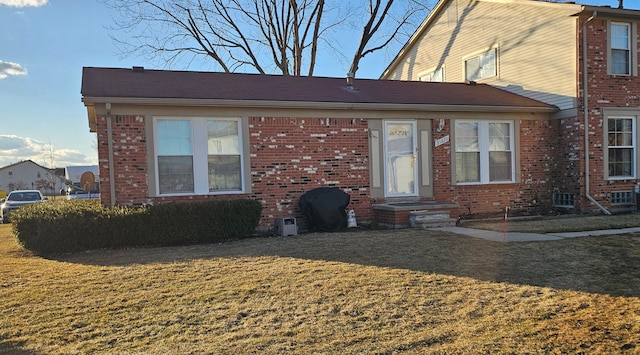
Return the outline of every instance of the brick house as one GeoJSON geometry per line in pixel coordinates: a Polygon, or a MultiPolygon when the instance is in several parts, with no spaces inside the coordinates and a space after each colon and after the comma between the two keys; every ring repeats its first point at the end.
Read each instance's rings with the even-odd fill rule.
{"type": "MultiPolygon", "coordinates": [[[[530,164],[538,166],[532,170],[552,168],[555,172],[544,183],[553,194],[535,195],[538,191],[532,191],[528,198],[544,204],[551,203],[553,207],[609,213],[634,209],[640,162],[638,146],[640,115],[640,81],[638,77],[638,27],[640,11],[602,6],[585,6],[574,3],[558,3],[524,0],[441,0],[383,73],[381,79],[454,82],[472,81],[487,84],[553,105],[559,108],[545,123],[549,130],[539,136],[540,142],[520,146],[524,150],[536,151],[542,142],[553,145],[552,151],[538,151],[539,158],[532,159],[530,164]]],[[[491,193],[492,186],[462,170],[445,188],[452,190],[451,201],[464,206],[472,200],[491,193]]],[[[444,160],[453,162],[468,154],[468,147],[455,140],[460,135],[469,136],[469,124],[474,125],[474,137],[480,136],[483,122],[477,119],[471,122],[461,120],[445,121],[445,129],[452,129],[450,143],[451,157],[443,156],[444,160]]],[[[535,181],[536,177],[524,177],[522,181],[535,181]]]]}
{"type": "Polygon", "coordinates": [[[106,205],[133,205],[224,198],[254,198],[263,203],[262,228],[272,226],[275,218],[299,217],[303,229],[304,222],[297,204],[301,194],[318,187],[335,186],[348,193],[359,223],[370,222],[396,227],[408,226],[410,213],[429,210],[444,211],[455,220],[460,214],[497,212],[506,205],[525,210],[539,207],[531,200],[536,196],[550,198],[556,167],[557,143],[548,137],[558,137],[559,126],[551,118],[558,107],[484,84],[477,84],[331,78],[150,70],[139,67],[128,69],[83,67],[82,100],[87,109],[90,130],[97,133],[102,203],[106,205]],[[450,121],[487,119],[486,131],[491,133],[491,170],[485,177],[493,184],[458,187],[450,178],[459,167],[450,157],[450,121]],[[472,193],[473,201],[463,195],[472,193]]]}

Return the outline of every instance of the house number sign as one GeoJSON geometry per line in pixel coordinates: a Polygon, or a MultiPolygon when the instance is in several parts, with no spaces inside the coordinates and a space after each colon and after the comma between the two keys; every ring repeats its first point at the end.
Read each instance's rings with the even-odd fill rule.
{"type": "Polygon", "coordinates": [[[448,142],[450,137],[451,136],[447,135],[443,137],[436,140],[435,141],[435,147],[437,147],[448,142]]]}

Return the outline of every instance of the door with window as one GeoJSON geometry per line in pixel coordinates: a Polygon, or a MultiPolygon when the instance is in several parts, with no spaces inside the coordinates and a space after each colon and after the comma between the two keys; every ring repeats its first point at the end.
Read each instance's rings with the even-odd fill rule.
{"type": "Polygon", "coordinates": [[[384,134],[384,171],[385,177],[384,182],[385,196],[390,197],[417,196],[418,192],[417,182],[418,180],[418,171],[416,144],[416,121],[386,121],[383,128],[384,134]]]}

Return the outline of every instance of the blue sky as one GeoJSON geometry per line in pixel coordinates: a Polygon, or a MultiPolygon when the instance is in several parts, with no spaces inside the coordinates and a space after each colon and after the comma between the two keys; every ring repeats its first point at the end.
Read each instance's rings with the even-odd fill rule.
{"type": "MultiPolygon", "coordinates": [[[[96,139],[94,134],[89,132],[86,110],[82,104],[80,95],[81,71],[83,66],[106,67],[123,67],[140,66],[163,69],[161,63],[150,63],[139,57],[121,57],[109,34],[116,34],[122,36],[123,32],[113,33],[106,29],[112,22],[112,13],[102,4],[95,0],[0,0],[0,167],[23,160],[29,159],[46,167],[63,167],[69,165],[97,165],[96,139]]],[[[357,76],[363,78],[378,78],[398,48],[366,57],[362,62],[357,76]]],[[[315,75],[343,77],[348,69],[348,60],[340,61],[320,58],[315,75]]],[[[617,8],[618,0],[586,0],[577,2],[590,5],[610,5],[617,8]]],[[[624,0],[626,8],[640,8],[640,0],[624,0]]],[[[209,70],[211,68],[192,65],[187,68],[182,67],[170,69],[209,70]]],[[[346,33],[342,38],[355,36],[346,33]]]]}

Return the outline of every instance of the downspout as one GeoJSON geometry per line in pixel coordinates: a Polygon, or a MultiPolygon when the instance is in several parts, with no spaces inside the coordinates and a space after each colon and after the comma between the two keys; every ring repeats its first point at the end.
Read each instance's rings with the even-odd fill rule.
{"type": "Polygon", "coordinates": [[[111,103],[107,102],[105,105],[106,107],[107,133],[108,153],[109,175],[110,199],[110,203],[111,207],[115,206],[115,200],[116,196],[115,189],[115,180],[114,163],[113,144],[112,129],[111,108],[111,103]]]}
{"type": "Polygon", "coordinates": [[[597,12],[595,10],[591,17],[586,20],[582,25],[582,51],[583,97],[584,134],[584,151],[585,159],[584,163],[585,169],[585,197],[599,208],[605,215],[611,215],[611,213],[593,198],[590,194],[589,150],[589,134],[588,113],[589,109],[588,104],[588,76],[587,71],[588,67],[587,62],[587,37],[586,30],[587,24],[597,16],[597,12]]]}

